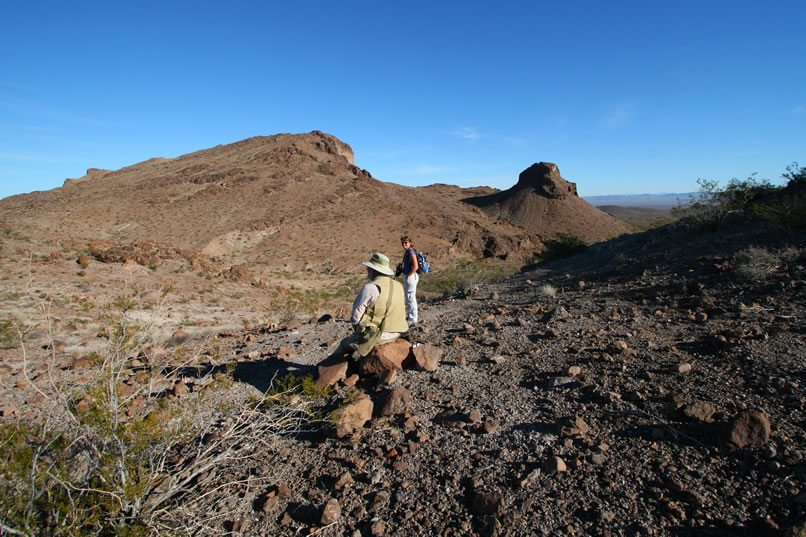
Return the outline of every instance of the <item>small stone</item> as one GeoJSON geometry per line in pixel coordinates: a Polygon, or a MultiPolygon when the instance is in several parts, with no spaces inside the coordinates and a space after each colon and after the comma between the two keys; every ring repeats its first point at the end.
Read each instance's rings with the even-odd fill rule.
{"type": "Polygon", "coordinates": [[[266,499],[261,509],[262,513],[268,513],[272,511],[276,506],[278,504],[279,500],[277,496],[270,496],[266,498],[266,499]]]}
{"type": "Polygon", "coordinates": [[[370,528],[370,532],[372,536],[379,537],[384,535],[385,531],[385,521],[377,519],[373,519],[370,528]]]}
{"type": "Polygon", "coordinates": [[[589,431],[589,427],[585,421],[578,416],[569,417],[563,418],[557,422],[556,426],[558,435],[561,437],[568,437],[582,435],[589,431]]]}
{"type": "Polygon", "coordinates": [[[562,458],[558,456],[553,456],[544,461],[542,466],[542,470],[548,474],[552,474],[559,473],[567,471],[567,466],[562,458]]]}
{"type": "Polygon", "coordinates": [[[565,377],[554,377],[548,380],[548,387],[553,388],[575,383],[577,381],[572,377],[563,376],[565,377]]]}
{"type": "Polygon", "coordinates": [[[621,340],[617,340],[613,342],[608,346],[608,351],[614,354],[623,354],[628,350],[629,346],[625,341],[621,340]]]}
{"type": "Polygon", "coordinates": [[[690,405],[685,405],[680,409],[683,415],[684,416],[689,419],[706,423],[709,423],[713,421],[713,416],[716,412],[716,408],[710,403],[701,401],[690,405]]]}
{"type": "Polygon", "coordinates": [[[677,369],[678,373],[683,374],[690,372],[692,369],[692,367],[690,363],[682,363],[677,366],[677,369]]]}
{"type": "Polygon", "coordinates": [[[439,364],[442,352],[438,348],[426,343],[423,343],[413,347],[412,351],[416,365],[421,369],[427,371],[432,371],[436,370],[439,364]]]}
{"type": "Polygon", "coordinates": [[[582,373],[581,372],[581,367],[579,366],[573,365],[575,366],[570,366],[567,371],[568,376],[577,376],[582,373]]]}
{"type": "Polygon", "coordinates": [[[390,390],[383,391],[378,398],[374,413],[377,417],[388,416],[403,413],[411,402],[412,397],[409,391],[403,388],[398,387],[390,390]]]}
{"type": "Polygon", "coordinates": [[[491,494],[480,492],[476,492],[473,498],[472,505],[473,511],[480,515],[492,515],[498,512],[498,511],[501,506],[501,497],[495,494],[491,494]]]}
{"type": "Polygon", "coordinates": [[[487,419],[483,424],[483,429],[487,434],[493,433],[498,430],[499,426],[499,425],[496,421],[489,419],[487,419]]]}
{"type": "Polygon", "coordinates": [[[350,472],[344,472],[339,478],[334,485],[335,489],[342,489],[355,482],[350,472]]]}
{"type": "Polygon", "coordinates": [[[334,523],[338,521],[341,515],[341,508],[339,502],[335,498],[328,500],[323,509],[320,521],[322,525],[328,525],[334,523]]]}

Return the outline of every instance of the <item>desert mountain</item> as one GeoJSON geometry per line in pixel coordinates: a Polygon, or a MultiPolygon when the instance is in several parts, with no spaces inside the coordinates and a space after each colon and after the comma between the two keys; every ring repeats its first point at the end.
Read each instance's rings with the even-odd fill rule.
{"type": "Polygon", "coordinates": [[[627,230],[627,226],[587,204],[576,195],[574,185],[561,179],[555,165],[542,179],[530,167],[514,188],[502,192],[486,187],[464,189],[446,184],[414,188],[375,180],[368,171],[355,167],[352,148],[331,135],[315,131],[301,135],[283,134],[253,138],[172,158],[155,158],[114,171],[91,169],[83,178],[66,180],[62,188],[11,197],[0,201],[0,219],[34,237],[56,239],[67,237],[103,245],[153,242],[207,255],[226,265],[244,265],[258,275],[275,270],[339,270],[350,267],[374,250],[397,254],[399,236],[405,232],[415,236],[415,244],[435,259],[446,262],[467,257],[498,257],[518,261],[526,259],[541,247],[541,238],[561,233],[579,236],[590,242],[604,239],[627,230]]]}
{"type": "Polygon", "coordinates": [[[581,238],[587,242],[601,241],[627,232],[630,228],[624,222],[602,212],[578,196],[576,185],[563,179],[555,163],[538,162],[521,173],[517,184],[508,190],[463,200],[481,208],[496,220],[509,222],[546,239],[561,233],[581,238]]]}

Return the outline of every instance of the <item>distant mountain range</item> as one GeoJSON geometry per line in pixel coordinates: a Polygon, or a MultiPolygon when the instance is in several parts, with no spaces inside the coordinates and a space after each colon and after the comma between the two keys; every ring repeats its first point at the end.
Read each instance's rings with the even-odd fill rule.
{"type": "Polygon", "coordinates": [[[611,206],[636,207],[660,209],[668,209],[688,201],[690,197],[698,195],[695,193],[668,193],[666,194],[636,194],[593,196],[584,196],[584,199],[589,203],[595,206],[611,206]]]}

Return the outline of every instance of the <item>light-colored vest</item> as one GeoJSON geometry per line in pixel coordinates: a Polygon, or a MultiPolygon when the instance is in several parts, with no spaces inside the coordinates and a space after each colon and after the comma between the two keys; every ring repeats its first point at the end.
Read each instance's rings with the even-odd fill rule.
{"type": "Polygon", "coordinates": [[[359,342],[357,340],[356,351],[362,356],[366,356],[374,347],[382,332],[404,332],[408,330],[408,325],[406,321],[405,299],[403,287],[400,283],[389,276],[377,276],[371,283],[378,286],[380,290],[380,296],[374,303],[369,305],[358,324],[356,332],[362,335],[359,342]]]}

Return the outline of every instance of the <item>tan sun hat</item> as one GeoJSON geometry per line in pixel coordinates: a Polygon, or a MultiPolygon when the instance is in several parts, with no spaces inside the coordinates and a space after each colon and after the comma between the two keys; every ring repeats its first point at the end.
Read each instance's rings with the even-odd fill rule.
{"type": "Polygon", "coordinates": [[[394,271],[390,267],[390,263],[389,258],[380,252],[374,253],[369,261],[362,262],[362,264],[382,274],[392,276],[394,275],[394,271]]]}

